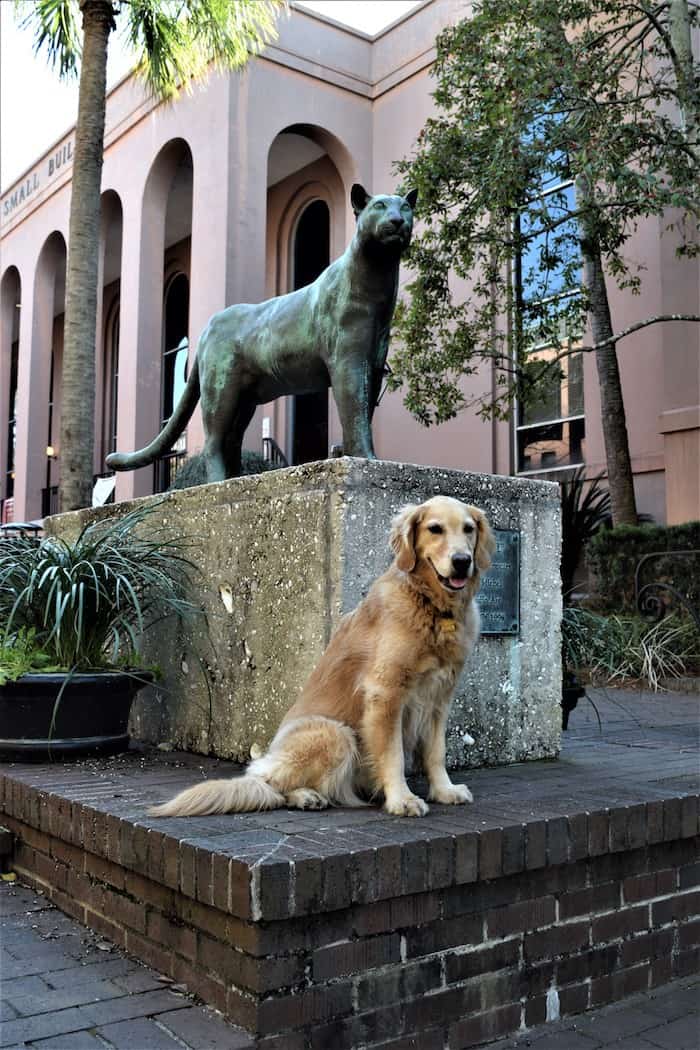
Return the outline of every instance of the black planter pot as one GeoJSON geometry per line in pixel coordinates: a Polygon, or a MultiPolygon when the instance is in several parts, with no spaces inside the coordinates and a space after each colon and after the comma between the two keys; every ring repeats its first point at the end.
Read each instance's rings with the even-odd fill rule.
{"type": "Polygon", "coordinates": [[[86,754],[113,754],[128,748],[129,738],[127,728],[131,705],[138,691],[153,680],[152,672],[94,672],[74,674],[61,691],[67,676],[62,673],[28,674],[13,682],[0,686],[0,758],[21,760],[63,758],[86,754]]]}

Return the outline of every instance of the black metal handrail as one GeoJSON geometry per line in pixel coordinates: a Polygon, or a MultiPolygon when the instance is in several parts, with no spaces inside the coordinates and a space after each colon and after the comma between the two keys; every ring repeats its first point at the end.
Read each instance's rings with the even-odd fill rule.
{"type": "Polygon", "coordinates": [[[274,468],[284,468],[290,465],[283,451],[272,437],[263,437],[262,441],[263,447],[263,458],[267,461],[271,463],[274,468]]]}
{"type": "Polygon", "coordinates": [[[187,455],[186,450],[174,450],[156,459],[154,463],[154,493],[160,493],[168,491],[174,482],[177,471],[184,461],[187,455]]]}
{"type": "Polygon", "coordinates": [[[688,550],[672,550],[651,552],[640,558],[635,571],[635,596],[636,606],[642,616],[652,621],[660,622],[675,603],[690,614],[700,631],[700,610],[694,606],[690,597],[671,584],[665,581],[654,581],[640,586],[641,573],[644,565],[654,559],[683,557],[700,555],[700,550],[692,549],[688,550]]]}

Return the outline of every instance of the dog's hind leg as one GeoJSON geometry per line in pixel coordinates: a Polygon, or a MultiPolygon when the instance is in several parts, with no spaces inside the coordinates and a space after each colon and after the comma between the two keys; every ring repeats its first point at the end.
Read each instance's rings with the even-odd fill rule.
{"type": "Polygon", "coordinates": [[[282,726],[273,741],[267,754],[251,763],[249,772],[264,779],[273,789],[285,797],[287,804],[295,808],[322,808],[326,805],[360,806],[364,804],[355,792],[355,778],[359,763],[357,740],[351,728],[338,721],[321,716],[310,716],[290,721],[282,726]]]}
{"type": "Polygon", "coordinates": [[[297,808],[303,810],[315,810],[324,809],[329,806],[329,799],[313,789],[305,788],[300,788],[288,792],[285,798],[286,805],[291,808],[297,808]]]}

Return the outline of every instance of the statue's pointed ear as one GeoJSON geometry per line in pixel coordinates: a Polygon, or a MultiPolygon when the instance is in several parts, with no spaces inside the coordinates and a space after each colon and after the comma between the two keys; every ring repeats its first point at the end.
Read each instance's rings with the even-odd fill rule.
{"type": "Polygon", "coordinates": [[[361,184],[353,184],[351,191],[351,202],[356,218],[360,214],[367,204],[371,197],[361,184]]]}
{"type": "Polygon", "coordinates": [[[418,189],[410,189],[405,195],[405,199],[408,203],[413,211],[414,210],[418,196],[418,189]]]}

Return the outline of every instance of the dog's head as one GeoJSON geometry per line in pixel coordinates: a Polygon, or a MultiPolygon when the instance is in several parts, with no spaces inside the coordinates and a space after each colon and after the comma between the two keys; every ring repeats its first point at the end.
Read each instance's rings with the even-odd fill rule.
{"type": "Polygon", "coordinates": [[[420,505],[410,505],[402,509],[393,520],[390,541],[397,567],[402,571],[416,576],[431,588],[454,595],[462,594],[468,582],[490,567],[495,541],[483,511],[450,497],[437,496],[420,505]]]}

